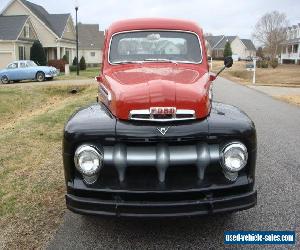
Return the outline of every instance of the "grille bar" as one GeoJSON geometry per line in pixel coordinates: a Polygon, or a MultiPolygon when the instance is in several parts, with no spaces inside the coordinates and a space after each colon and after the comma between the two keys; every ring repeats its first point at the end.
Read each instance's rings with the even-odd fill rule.
{"type": "Polygon", "coordinates": [[[128,146],[122,143],[119,143],[114,146],[108,146],[104,147],[104,164],[108,166],[113,166],[117,170],[120,182],[124,182],[127,167],[133,166],[137,167],[150,166],[156,167],[158,174],[158,178],[160,182],[164,182],[165,180],[167,170],[169,167],[176,166],[193,165],[197,168],[198,178],[203,181],[206,168],[209,164],[219,162],[220,156],[219,149],[219,145],[209,145],[206,143],[199,143],[195,145],[174,146],[170,146],[165,143],[160,143],[155,146],[138,147],[128,146]]]}
{"type": "Polygon", "coordinates": [[[132,120],[148,121],[146,120],[155,121],[159,121],[157,122],[164,121],[185,120],[191,120],[196,119],[195,112],[194,110],[179,109],[178,108],[174,114],[155,114],[151,113],[150,109],[145,109],[141,110],[131,110],[129,115],[129,119],[132,120]]]}

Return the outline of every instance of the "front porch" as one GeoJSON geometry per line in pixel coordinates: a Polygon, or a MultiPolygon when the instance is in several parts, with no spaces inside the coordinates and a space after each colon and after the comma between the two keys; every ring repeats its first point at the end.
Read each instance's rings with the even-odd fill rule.
{"type": "Polygon", "coordinates": [[[300,63],[300,53],[299,46],[300,48],[300,43],[293,43],[295,44],[290,44],[283,46],[281,56],[281,60],[280,58],[281,63],[289,63],[296,64],[300,63]]]}
{"type": "Polygon", "coordinates": [[[74,48],[62,47],[46,47],[45,50],[47,61],[52,60],[57,60],[62,59],[65,54],[67,56],[69,60],[69,64],[72,64],[72,62],[74,58],[76,55],[76,51],[74,48]]]}

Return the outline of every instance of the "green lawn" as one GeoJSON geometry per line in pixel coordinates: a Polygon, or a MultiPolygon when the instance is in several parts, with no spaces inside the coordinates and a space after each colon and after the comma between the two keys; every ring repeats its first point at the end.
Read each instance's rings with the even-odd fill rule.
{"type": "Polygon", "coordinates": [[[0,139],[1,143],[0,154],[0,248],[17,249],[21,246],[25,249],[41,248],[61,223],[65,207],[64,195],[65,190],[62,159],[61,155],[62,133],[64,124],[68,118],[75,110],[84,105],[95,101],[96,91],[96,85],[81,85],[79,86],[31,86],[0,87],[0,139]],[[70,90],[75,87],[79,90],[77,94],[70,94],[70,90]]]}

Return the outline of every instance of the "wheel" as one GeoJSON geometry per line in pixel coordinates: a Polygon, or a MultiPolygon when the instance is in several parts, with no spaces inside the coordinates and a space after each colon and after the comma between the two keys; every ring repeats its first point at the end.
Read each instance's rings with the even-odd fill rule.
{"type": "Polygon", "coordinates": [[[43,82],[45,79],[45,74],[42,72],[38,72],[36,75],[36,80],[39,82],[43,82]]]}
{"type": "Polygon", "coordinates": [[[9,80],[7,76],[5,75],[1,77],[1,83],[4,84],[8,84],[9,82],[9,80]]]}

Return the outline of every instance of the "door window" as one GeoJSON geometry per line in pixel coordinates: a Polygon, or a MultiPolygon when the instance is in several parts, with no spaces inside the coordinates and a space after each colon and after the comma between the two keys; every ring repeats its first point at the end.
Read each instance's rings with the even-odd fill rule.
{"type": "Polygon", "coordinates": [[[14,69],[18,68],[18,63],[12,63],[10,64],[9,64],[7,68],[10,69],[14,69]]]}

